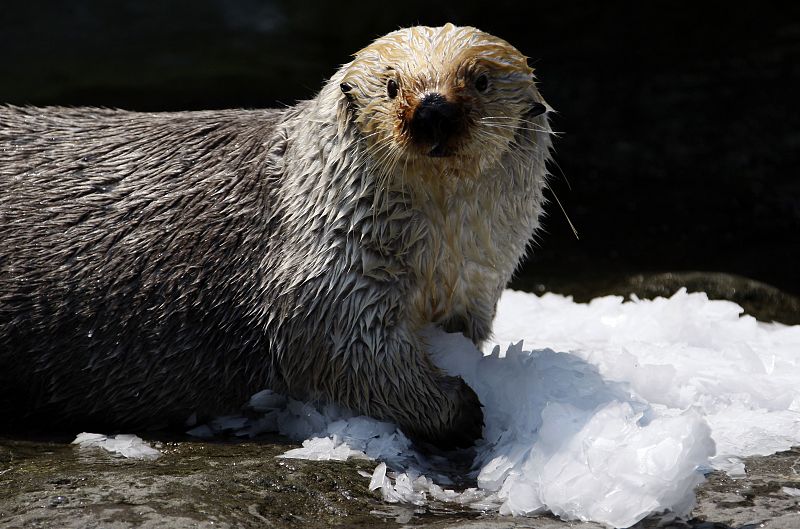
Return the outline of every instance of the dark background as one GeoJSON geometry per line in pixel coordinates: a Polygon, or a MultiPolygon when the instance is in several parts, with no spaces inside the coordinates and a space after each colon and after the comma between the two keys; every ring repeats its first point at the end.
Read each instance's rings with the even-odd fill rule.
{"type": "Polygon", "coordinates": [[[354,52],[381,34],[414,23],[474,25],[509,41],[532,59],[546,100],[560,112],[553,118],[554,128],[564,134],[557,140],[552,187],[581,235],[576,240],[556,203],[551,204],[539,246],[520,274],[545,281],[564,277],[588,281],[641,272],[704,270],[740,274],[800,295],[800,111],[800,4],[759,2],[606,2],[570,1],[463,3],[407,2],[321,2],[200,0],[167,2],[80,0],[49,2],[4,1],[0,22],[0,102],[19,104],[103,105],[142,110],[160,110],[272,106],[312,97],[330,74],[354,52]]]}

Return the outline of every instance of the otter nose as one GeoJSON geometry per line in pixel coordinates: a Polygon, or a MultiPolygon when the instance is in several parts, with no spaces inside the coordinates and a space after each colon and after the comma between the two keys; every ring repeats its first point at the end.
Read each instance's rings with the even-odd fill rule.
{"type": "Polygon", "coordinates": [[[415,142],[431,147],[429,155],[435,157],[445,156],[448,154],[446,145],[449,139],[457,133],[461,125],[462,113],[459,106],[447,101],[445,97],[437,93],[426,95],[418,105],[414,113],[411,124],[411,135],[415,142]]]}

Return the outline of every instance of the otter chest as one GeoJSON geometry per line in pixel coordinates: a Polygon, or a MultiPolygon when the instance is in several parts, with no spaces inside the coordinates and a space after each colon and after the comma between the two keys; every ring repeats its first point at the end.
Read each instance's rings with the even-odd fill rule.
{"type": "Polygon", "coordinates": [[[514,217],[514,207],[506,198],[493,193],[461,189],[440,200],[432,199],[418,204],[419,221],[424,223],[426,236],[412,264],[417,279],[413,295],[412,320],[421,325],[446,322],[452,318],[483,319],[488,326],[494,314],[495,304],[503,288],[509,280],[531,232],[527,228],[527,219],[514,217]]]}

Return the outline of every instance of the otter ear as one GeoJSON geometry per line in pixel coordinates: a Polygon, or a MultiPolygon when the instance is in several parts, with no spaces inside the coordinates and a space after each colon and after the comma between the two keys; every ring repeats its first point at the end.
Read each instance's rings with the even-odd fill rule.
{"type": "Polygon", "coordinates": [[[355,101],[355,97],[352,91],[353,86],[345,82],[340,83],[340,89],[344,97],[337,101],[337,112],[338,132],[340,135],[345,133],[345,131],[352,121],[352,118],[357,111],[355,101]]]}
{"type": "Polygon", "coordinates": [[[344,94],[348,101],[353,101],[352,87],[349,83],[344,82],[340,84],[340,88],[343,94],[344,94]]]}
{"type": "Polygon", "coordinates": [[[547,107],[543,104],[538,102],[534,102],[531,107],[528,113],[528,117],[535,117],[545,113],[548,111],[547,107]]]}

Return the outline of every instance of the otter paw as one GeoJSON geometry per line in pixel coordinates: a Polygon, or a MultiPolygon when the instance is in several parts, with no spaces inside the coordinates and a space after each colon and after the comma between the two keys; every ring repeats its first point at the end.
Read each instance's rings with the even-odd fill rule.
{"type": "Polygon", "coordinates": [[[427,449],[426,444],[441,450],[452,450],[471,447],[482,435],[482,429],[484,424],[482,406],[475,392],[459,377],[444,377],[441,385],[451,400],[451,410],[440,410],[443,415],[439,416],[439,424],[431,430],[424,432],[416,431],[412,433],[411,438],[420,448],[427,449]]]}

